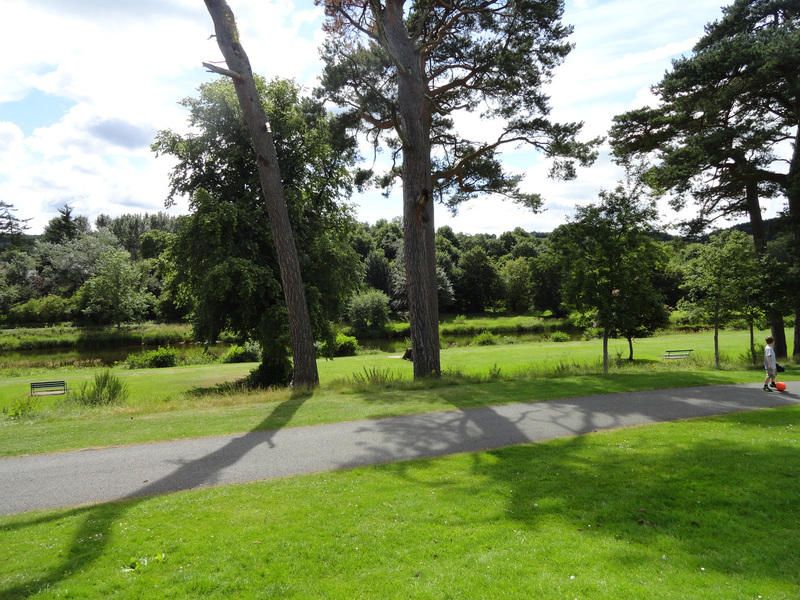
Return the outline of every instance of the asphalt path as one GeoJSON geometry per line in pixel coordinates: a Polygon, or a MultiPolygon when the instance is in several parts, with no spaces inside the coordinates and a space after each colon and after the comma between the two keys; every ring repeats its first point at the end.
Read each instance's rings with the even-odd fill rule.
{"type": "Polygon", "coordinates": [[[606,394],[532,403],[522,403],[367,420],[203,438],[25,456],[0,459],[0,514],[151,496],[182,490],[278,478],[288,476],[497,448],[624,427],[796,404],[800,404],[800,395],[791,392],[765,393],[757,383],[606,394]]]}

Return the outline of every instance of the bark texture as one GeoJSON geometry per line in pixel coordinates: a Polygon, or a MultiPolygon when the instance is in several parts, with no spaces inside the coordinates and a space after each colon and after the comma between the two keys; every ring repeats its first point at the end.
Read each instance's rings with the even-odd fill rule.
{"type": "MultiPolygon", "coordinates": [[[[753,180],[746,183],[746,201],[749,218],[751,225],[756,254],[759,259],[763,259],[766,253],[767,244],[759,199],[757,181],[753,180]]],[[[777,358],[787,358],[787,344],[783,313],[771,308],[766,311],[771,331],[771,335],[775,341],[774,348],[777,358]]]]}
{"type": "Polygon", "coordinates": [[[285,200],[275,147],[256,88],[249,60],[240,42],[233,13],[225,0],[204,0],[214,23],[217,41],[229,69],[224,69],[203,63],[211,70],[230,77],[233,82],[255,153],[259,176],[268,212],[279,265],[284,295],[286,301],[292,345],[293,367],[293,385],[317,385],[319,381],[316,363],[314,340],[295,242],[285,200]]]}
{"type": "Polygon", "coordinates": [[[402,169],[404,220],[404,255],[408,287],[409,315],[413,353],[414,378],[437,377],[441,374],[438,328],[438,303],[435,267],[435,238],[430,136],[432,108],[428,96],[423,60],[409,36],[403,21],[402,2],[388,2],[381,16],[381,29],[390,55],[398,70],[398,106],[403,163],[402,169]]]}

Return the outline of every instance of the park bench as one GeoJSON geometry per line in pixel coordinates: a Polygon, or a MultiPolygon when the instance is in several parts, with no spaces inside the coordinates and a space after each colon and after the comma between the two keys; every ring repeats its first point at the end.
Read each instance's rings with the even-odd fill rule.
{"type": "Polygon", "coordinates": [[[662,359],[674,359],[689,358],[694,349],[684,349],[682,350],[666,350],[664,356],[663,354],[662,359]]]}
{"type": "Polygon", "coordinates": [[[65,381],[59,381],[32,382],[30,385],[30,396],[47,395],[66,394],[67,390],[65,381]]]}

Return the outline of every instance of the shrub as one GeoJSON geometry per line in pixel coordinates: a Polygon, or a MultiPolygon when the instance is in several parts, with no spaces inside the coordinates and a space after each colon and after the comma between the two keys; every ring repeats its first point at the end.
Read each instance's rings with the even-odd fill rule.
{"type": "Polygon", "coordinates": [[[8,315],[8,322],[13,324],[32,323],[55,323],[68,320],[72,317],[72,305],[70,301],[55,295],[48,295],[41,298],[37,298],[31,299],[24,303],[12,307],[8,315]]]}
{"type": "Polygon", "coordinates": [[[564,342],[569,341],[570,337],[567,333],[560,331],[552,332],[549,337],[549,341],[554,342],[564,342]]]}
{"type": "Polygon", "coordinates": [[[358,340],[354,337],[338,333],[335,338],[333,351],[331,352],[329,345],[327,341],[323,343],[320,349],[320,355],[327,357],[333,357],[352,356],[356,355],[359,349],[358,340]]]}
{"type": "Polygon", "coordinates": [[[389,316],[389,297],[384,293],[378,290],[371,289],[355,295],[348,302],[347,314],[353,328],[357,334],[370,333],[380,333],[385,329],[389,316]]]}
{"type": "Polygon", "coordinates": [[[220,358],[221,362],[226,363],[260,362],[262,355],[260,345],[256,342],[252,340],[247,340],[242,346],[238,345],[231,346],[220,358]]]}
{"type": "Polygon", "coordinates": [[[99,406],[122,402],[127,399],[128,393],[128,389],[127,384],[123,382],[109,370],[95,374],[94,383],[84,382],[76,395],[76,399],[80,404],[88,406],[99,406]]]}
{"type": "Polygon", "coordinates": [[[18,400],[10,406],[4,407],[2,410],[3,414],[12,420],[18,420],[25,419],[33,415],[36,409],[36,402],[34,398],[26,397],[18,400]]]}
{"type": "Polygon", "coordinates": [[[178,350],[170,347],[160,347],[157,349],[127,356],[126,362],[129,368],[160,368],[177,366],[178,358],[178,350]]]}
{"type": "Polygon", "coordinates": [[[472,341],[473,345],[483,346],[490,345],[496,345],[499,340],[498,336],[487,330],[474,337],[472,341]]]}
{"type": "Polygon", "coordinates": [[[359,348],[358,340],[354,337],[341,334],[337,334],[336,339],[336,356],[355,356],[359,348]]]}
{"type": "Polygon", "coordinates": [[[452,322],[456,324],[461,324],[466,323],[467,319],[465,315],[458,315],[452,319],[452,322]]]}

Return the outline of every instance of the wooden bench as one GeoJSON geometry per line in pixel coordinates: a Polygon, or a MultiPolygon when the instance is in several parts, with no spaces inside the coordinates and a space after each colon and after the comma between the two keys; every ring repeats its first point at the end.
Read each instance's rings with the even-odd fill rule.
{"type": "Polygon", "coordinates": [[[680,359],[689,357],[693,351],[693,349],[684,349],[682,350],[666,350],[664,356],[663,354],[662,359],[680,359]]]}
{"type": "Polygon", "coordinates": [[[66,394],[67,390],[65,381],[59,381],[32,382],[30,385],[30,396],[66,394]]]}

